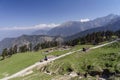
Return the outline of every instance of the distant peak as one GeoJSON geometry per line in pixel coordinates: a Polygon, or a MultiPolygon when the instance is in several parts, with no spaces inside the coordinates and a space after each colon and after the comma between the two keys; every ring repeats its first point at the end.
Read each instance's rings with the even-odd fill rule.
{"type": "Polygon", "coordinates": [[[111,17],[112,18],[120,16],[116,14],[110,14],[105,17],[111,17]]]}
{"type": "Polygon", "coordinates": [[[107,16],[115,16],[117,15],[112,13],[107,16]]]}

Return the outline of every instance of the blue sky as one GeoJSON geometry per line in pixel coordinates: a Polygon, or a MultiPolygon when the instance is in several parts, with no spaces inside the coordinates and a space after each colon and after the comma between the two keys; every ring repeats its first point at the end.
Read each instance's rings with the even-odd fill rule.
{"type": "Polygon", "coordinates": [[[75,20],[79,20],[84,18],[88,18],[93,19],[97,17],[103,16],[107,15],[111,13],[118,14],[120,13],[120,0],[0,0],[0,27],[5,27],[22,26],[31,26],[41,24],[49,24],[54,23],[59,24],[66,21],[75,20]]]}

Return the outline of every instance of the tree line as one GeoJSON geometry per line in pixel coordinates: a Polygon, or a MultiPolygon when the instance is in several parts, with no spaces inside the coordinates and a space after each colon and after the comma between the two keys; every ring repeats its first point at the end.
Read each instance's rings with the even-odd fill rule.
{"type": "Polygon", "coordinates": [[[10,57],[14,54],[19,53],[23,53],[29,51],[36,51],[47,48],[54,47],[59,45],[59,42],[55,41],[48,41],[50,42],[39,43],[36,45],[34,47],[32,43],[31,43],[27,45],[24,45],[20,46],[16,45],[10,48],[7,48],[3,49],[2,53],[1,57],[2,55],[2,60],[3,60],[8,57],[10,57]]]}
{"type": "Polygon", "coordinates": [[[64,42],[64,45],[73,46],[80,44],[91,44],[95,45],[101,42],[108,41],[116,37],[119,38],[120,38],[120,30],[119,30],[115,32],[111,31],[104,31],[94,32],[90,34],[88,34],[85,36],[77,38],[78,39],[71,40],[64,42]]]}

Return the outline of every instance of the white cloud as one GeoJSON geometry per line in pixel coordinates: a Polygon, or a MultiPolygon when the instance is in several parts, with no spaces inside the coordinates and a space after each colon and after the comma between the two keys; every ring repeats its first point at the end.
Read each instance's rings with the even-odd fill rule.
{"type": "Polygon", "coordinates": [[[0,27],[0,30],[33,30],[42,29],[49,28],[53,28],[57,26],[59,26],[59,24],[56,24],[53,23],[49,24],[39,24],[34,26],[26,27],[0,27]]]}
{"type": "Polygon", "coordinates": [[[81,19],[80,22],[86,22],[90,21],[90,19],[81,19]]]}

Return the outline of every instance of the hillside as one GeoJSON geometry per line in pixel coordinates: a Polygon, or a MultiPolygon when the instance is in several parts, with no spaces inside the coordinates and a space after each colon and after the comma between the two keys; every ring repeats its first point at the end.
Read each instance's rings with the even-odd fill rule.
{"type": "Polygon", "coordinates": [[[100,48],[86,52],[78,52],[62,58],[55,61],[46,66],[45,66],[39,70],[38,69],[34,69],[32,74],[25,76],[12,79],[10,80],[19,80],[23,79],[32,80],[36,79],[37,80],[51,80],[49,79],[57,80],[55,79],[59,80],[63,79],[70,80],[79,80],[81,78],[84,80],[85,78],[83,77],[86,72],[88,72],[88,78],[85,79],[93,79],[93,80],[97,78],[97,76],[95,76],[100,74],[98,73],[102,73],[102,75],[98,77],[101,77],[106,79],[119,80],[120,78],[120,77],[116,76],[120,74],[119,60],[120,54],[119,55],[120,49],[119,51],[120,46],[120,42],[117,42],[110,45],[100,48]],[[113,73],[116,72],[115,77],[113,73]],[[105,72],[106,69],[109,72],[105,72]]]}
{"type": "MultiPolygon", "coordinates": [[[[76,45],[76,41],[75,40],[75,45],[73,46],[59,46],[48,49],[44,49],[46,50],[39,49],[42,51],[38,52],[30,51],[32,52],[26,52],[22,54],[18,53],[20,54],[14,54],[10,56],[7,56],[6,54],[6,58],[3,59],[2,60],[3,56],[1,56],[1,61],[0,61],[2,65],[0,68],[2,72],[1,73],[1,77],[9,76],[10,75],[19,71],[20,70],[29,66],[35,62],[39,61],[44,63],[49,62],[49,60],[45,62],[43,62],[43,60],[40,60],[46,57],[44,56],[49,56],[49,55],[54,57],[56,57],[51,59],[55,60],[55,62],[57,61],[61,59],[64,60],[64,58],[68,60],[67,61],[69,61],[68,57],[67,59],[66,57],[71,55],[73,56],[74,55],[77,53],[87,53],[87,52],[88,51],[84,52],[82,51],[82,47],[83,48],[89,51],[88,52],[92,51],[94,51],[90,49],[93,49],[89,47],[94,46],[96,45],[92,45],[91,46],[89,42],[83,45],[82,46],[79,40],[76,45]],[[19,66],[15,69],[14,70],[15,64],[16,66],[18,62],[21,66],[17,65],[19,66]],[[9,66],[9,67],[7,70],[6,67],[8,64],[9,66]],[[35,56],[33,55],[40,55],[35,58],[35,56]],[[8,60],[8,62],[4,62],[6,61],[8,60]],[[89,44],[89,45],[85,45],[88,44],[89,44]],[[58,60],[55,59],[57,58],[58,60]],[[24,61],[25,63],[22,62],[24,61]],[[3,63],[8,63],[6,64],[3,63]],[[3,72],[8,72],[6,73],[3,72]],[[20,56],[21,54],[21,58],[20,56]],[[33,56],[34,58],[32,58],[33,56]],[[11,62],[12,60],[12,64],[11,62]],[[41,54],[38,54],[39,53],[41,54]],[[27,55],[24,55],[25,54],[27,55]],[[32,56],[29,56],[30,55],[32,56]],[[65,54],[65,57],[64,56],[65,54]],[[23,56],[25,57],[22,57],[23,56]]],[[[54,64],[53,64],[52,65],[51,67],[51,63],[45,66],[44,65],[41,69],[38,65],[37,71],[39,68],[42,73],[44,72],[51,75],[52,74],[56,74],[56,76],[59,75],[65,75],[67,70],[68,72],[67,74],[70,72],[74,72],[76,75],[76,73],[79,74],[79,73],[83,75],[87,72],[85,68],[85,71],[84,69],[80,69],[81,67],[82,66],[78,66],[76,65],[74,64],[77,63],[78,65],[77,61],[72,63],[71,62],[73,61],[71,60],[70,59],[70,64],[68,64],[69,62],[66,63],[65,66],[62,64],[61,62],[60,65],[62,65],[62,67],[60,67],[59,66],[58,62],[54,64]],[[54,69],[51,68],[57,69],[56,71],[55,69],[55,72],[50,71],[54,69]],[[75,65],[71,69],[71,64],[75,65]],[[55,68],[53,65],[56,65],[55,68]],[[64,70],[64,66],[66,68],[64,70]],[[59,74],[59,70],[60,68],[60,72],[59,74]],[[67,68],[68,66],[68,69],[66,69],[67,68]],[[77,67],[78,69],[75,68],[77,67]],[[56,67],[57,65],[57,68],[56,67]],[[62,71],[61,69],[62,68],[62,71]],[[73,69],[74,68],[76,69],[73,69]],[[76,71],[78,72],[75,72],[76,71]]],[[[119,43],[114,44],[109,46],[112,46],[110,47],[113,52],[114,51],[116,50],[112,50],[112,48],[114,49],[115,46],[115,49],[119,50],[119,43]]],[[[24,38],[28,38],[26,39],[31,40],[30,38],[32,38],[25,35],[23,35],[22,39],[21,38],[20,36],[18,39],[21,40],[24,40],[24,38]]],[[[109,40],[115,39],[118,37],[114,38],[112,37],[114,36],[118,36],[114,34],[112,36],[111,34],[111,38],[109,34],[109,40]]],[[[104,41],[106,41],[108,39],[106,35],[106,37],[102,36],[103,37],[99,36],[100,38],[104,38],[104,41]]],[[[103,43],[106,43],[102,41],[102,43],[101,42],[101,40],[98,44],[99,44],[103,44],[104,47],[106,45],[103,43]]],[[[55,40],[58,41],[56,40],[61,40],[61,38],[60,37],[56,37],[55,40]]],[[[116,40],[114,41],[113,41],[109,43],[108,42],[107,45],[112,43],[115,42],[116,42],[116,40]]],[[[78,59],[76,57],[75,60],[78,60],[80,59],[80,56],[78,59]]],[[[98,53],[99,52],[103,50],[98,50],[99,51],[94,53],[98,53]]],[[[102,46],[102,45],[98,45],[97,48],[100,46],[101,48],[102,46]]],[[[104,48],[103,51],[105,51],[108,49],[104,48]]],[[[117,74],[118,73],[120,72],[116,72],[115,68],[114,70],[117,74]]],[[[89,64],[91,65],[89,66],[95,66],[93,65],[89,64]]],[[[101,73],[102,73],[102,71],[98,72],[101,73]]],[[[84,64],[80,64],[83,65],[84,67],[84,64]]],[[[74,45],[74,40],[73,43],[74,45]]],[[[66,61],[62,61],[65,62],[66,62],[66,61]]],[[[120,39],[116,39],[118,40],[120,39]]],[[[24,41],[20,41],[22,42],[24,41]]],[[[94,49],[96,49],[95,47],[94,49]]],[[[40,64],[42,64],[41,62],[40,64]]],[[[102,67],[104,67],[103,65],[102,67]]],[[[112,68],[114,68],[113,66],[112,68]]],[[[70,75],[68,75],[66,75],[68,76],[70,75]]],[[[54,78],[53,76],[52,78],[54,78]]],[[[97,36],[97,33],[96,34],[97,36]]],[[[77,56],[78,58],[78,55],[77,56]]],[[[33,74],[33,71],[32,72],[33,74]]],[[[52,64],[53,62],[54,63],[53,61],[52,64]]]]}
{"type": "MultiPolygon", "coordinates": [[[[77,50],[82,48],[83,47],[89,46],[89,47],[92,45],[83,45],[79,46],[80,45],[70,48],[66,49],[62,48],[56,48],[58,47],[52,48],[43,49],[37,52],[28,52],[16,54],[11,57],[7,58],[8,59],[2,60],[0,60],[0,66],[1,64],[0,69],[0,78],[7,77],[5,76],[10,76],[10,75],[15,73],[31,65],[35,64],[35,63],[40,61],[40,60],[44,59],[45,55],[49,56],[53,55],[51,56],[59,56],[68,52],[71,51],[77,50]],[[9,69],[8,67],[9,65],[9,69]],[[7,64],[4,64],[5,63],[7,64]]],[[[0,58],[1,59],[1,56],[0,58]]]]}

